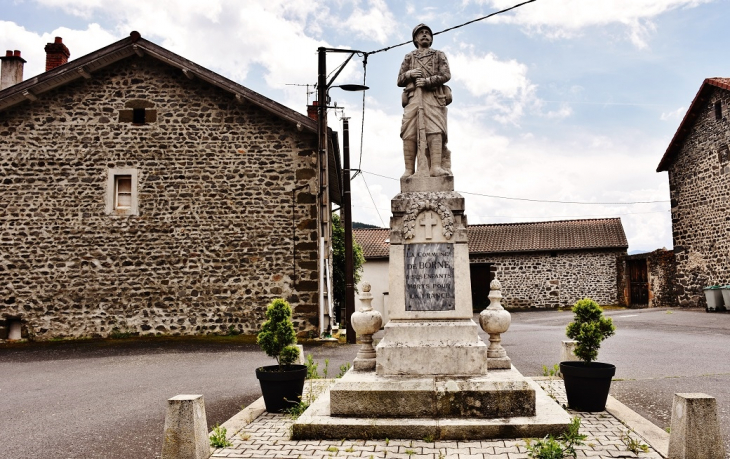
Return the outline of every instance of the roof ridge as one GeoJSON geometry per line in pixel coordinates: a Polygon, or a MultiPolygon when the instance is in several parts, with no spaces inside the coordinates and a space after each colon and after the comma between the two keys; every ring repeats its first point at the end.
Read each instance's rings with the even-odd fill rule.
{"type": "Polygon", "coordinates": [[[620,217],[609,217],[607,218],[576,219],[558,220],[549,220],[541,221],[523,222],[501,223],[491,223],[469,224],[468,227],[483,226],[489,226],[528,225],[540,224],[557,223],[582,222],[610,221],[620,220],[620,217]]]}

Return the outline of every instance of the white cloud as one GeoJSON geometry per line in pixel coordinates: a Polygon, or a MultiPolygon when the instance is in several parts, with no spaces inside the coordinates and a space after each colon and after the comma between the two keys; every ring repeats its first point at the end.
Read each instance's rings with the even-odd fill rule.
{"type": "Polygon", "coordinates": [[[368,0],[368,10],[361,9],[359,5],[355,7],[352,13],[346,21],[340,25],[341,29],[351,32],[355,32],[360,38],[369,38],[380,43],[385,43],[397,29],[397,23],[384,0],[368,0]]]}
{"type": "MultiPolygon", "coordinates": [[[[244,7],[237,0],[213,0],[202,2],[195,0],[156,0],[152,2],[103,2],[99,0],[35,0],[42,5],[59,9],[84,18],[98,15],[108,19],[114,30],[105,32],[106,36],[117,35],[120,39],[136,29],[145,38],[217,72],[245,84],[249,72],[262,70],[265,81],[269,87],[288,91],[292,96],[300,91],[284,87],[288,83],[314,83],[317,65],[316,49],[321,46],[333,46],[315,37],[322,28],[342,24],[343,20],[330,12],[327,2],[307,0],[248,0],[244,7]]],[[[356,9],[349,19],[354,22],[360,17],[359,33],[375,35],[371,39],[385,40],[395,26],[392,17],[382,0],[370,0],[367,10],[356,9]]],[[[114,41],[98,33],[99,40],[87,41],[88,46],[68,46],[77,58],[82,51],[97,49],[114,41]]],[[[342,76],[346,77],[357,71],[351,64],[342,76]]],[[[66,35],[73,36],[73,31],[65,31],[66,35]]],[[[266,88],[253,87],[260,92],[266,88]]]]}
{"type": "Polygon", "coordinates": [[[24,66],[24,79],[37,75],[45,71],[45,61],[46,57],[44,49],[46,44],[54,42],[55,37],[62,37],[64,43],[69,49],[71,54],[70,59],[77,58],[96,50],[101,47],[116,41],[120,38],[105,30],[95,23],[89,24],[86,30],[75,30],[62,27],[56,29],[49,33],[39,34],[27,30],[11,22],[0,21],[0,41],[6,49],[21,50],[21,55],[27,62],[24,66]]]}
{"type": "Polygon", "coordinates": [[[543,113],[543,102],[537,97],[537,86],[530,81],[527,76],[527,66],[514,60],[501,61],[492,53],[479,55],[470,50],[450,54],[449,60],[454,82],[463,84],[470,94],[481,99],[471,105],[460,103],[460,110],[470,111],[472,114],[487,113],[495,120],[501,123],[517,124],[522,117],[528,112],[551,119],[561,119],[572,115],[572,109],[566,105],[562,105],[558,110],[543,113]]]}
{"type": "MultiPolygon", "coordinates": [[[[715,0],[562,0],[558,1],[540,1],[526,5],[512,12],[494,17],[495,21],[523,25],[532,33],[543,34],[551,38],[569,38],[579,34],[588,27],[618,24],[626,27],[629,40],[639,48],[646,48],[648,38],[655,29],[654,18],[669,11],[682,8],[691,8],[715,0]]],[[[466,0],[466,3],[485,4],[499,10],[513,6],[516,2],[512,0],[466,0]]]]}
{"type": "Polygon", "coordinates": [[[676,110],[668,112],[663,112],[659,118],[663,121],[668,121],[681,120],[686,112],[686,107],[681,107],[676,110]]]}
{"type": "Polygon", "coordinates": [[[485,197],[478,194],[558,201],[625,202],[668,200],[668,185],[664,174],[646,174],[655,169],[658,160],[654,155],[642,153],[656,151],[662,147],[657,141],[647,141],[641,132],[625,132],[608,137],[603,134],[581,130],[564,139],[540,136],[523,136],[519,138],[505,138],[468,119],[457,118],[451,126],[458,126],[449,137],[453,158],[456,190],[477,194],[464,194],[470,223],[486,223],[616,217],[622,218],[632,250],[652,250],[661,246],[671,247],[671,233],[667,203],[624,205],[582,205],[508,200],[485,197]]]}

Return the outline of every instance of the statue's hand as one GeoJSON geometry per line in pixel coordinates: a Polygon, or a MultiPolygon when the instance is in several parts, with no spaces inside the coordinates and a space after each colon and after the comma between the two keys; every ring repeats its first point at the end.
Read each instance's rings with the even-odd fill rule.
{"type": "Polygon", "coordinates": [[[416,81],[416,86],[419,87],[424,87],[426,84],[426,79],[424,78],[417,78],[416,81]]]}
{"type": "Polygon", "coordinates": [[[421,69],[413,69],[409,71],[409,77],[415,79],[421,78],[423,75],[423,73],[421,69]]]}

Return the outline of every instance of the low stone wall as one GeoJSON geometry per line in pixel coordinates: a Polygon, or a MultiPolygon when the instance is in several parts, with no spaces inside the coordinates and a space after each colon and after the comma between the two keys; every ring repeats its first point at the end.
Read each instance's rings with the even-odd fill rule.
{"type": "Polygon", "coordinates": [[[626,253],[621,250],[596,250],[589,251],[536,252],[532,253],[486,255],[474,254],[470,256],[471,263],[493,263],[496,277],[502,282],[503,305],[507,307],[542,308],[569,307],[582,298],[589,297],[602,305],[614,305],[618,303],[617,273],[617,258],[626,253]]]}
{"type": "Polygon", "coordinates": [[[629,273],[627,263],[631,261],[643,260],[646,264],[647,270],[648,292],[648,307],[652,308],[659,307],[673,307],[678,306],[677,296],[675,290],[677,284],[676,275],[676,262],[673,250],[659,249],[651,252],[620,257],[618,265],[619,289],[619,304],[623,306],[631,306],[629,273]]]}

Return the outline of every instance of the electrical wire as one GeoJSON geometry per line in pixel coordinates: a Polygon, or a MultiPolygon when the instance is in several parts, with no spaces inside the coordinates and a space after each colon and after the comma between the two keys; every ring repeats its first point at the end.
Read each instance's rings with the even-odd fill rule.
{"type": "MultiPolygon", "coordinates": [[[[530,198],[525,198],[511,197],[478,193],[458,190],[459,193],[491,198],[498,199],[545,203],[573,204],[586,205],[625,205],[646,204],[669,203],[669,200],[644,201],[624,202],[598,202],[576,201],[545,200],[530,198]]],[[[363,170],[360,172],[392,180],[400,180],[395,178],[386,176],[363,170]]]]}
{"type": "Polygon", "coordinates": [[[373,207],[374,207],[383,227],[385,227],[385,224],[383,219],[377,206],[371,193],[368,185],[365,179],[365,175],[361,175],[362,178],[364,183],[372,202],[373,202],[373,207]]]}
{"type": "MultiPolygon", "coordinates": [[[[433,37],[434,36],[456,29],[466,26],[475,22],[481,21],[496,15],[504,13],[522,6],[534,2],[538,0],[529,0],[524,2],[520,3],[508,8],[495,12],[485,16],[472,20],[459,25],[445,29],[439,32],[433,33],[433,37]]],[[[394,48],[413,43],[412,40],[401,43],[377,50],[365,53],[367,55],[374,54],[387,51],[394,48]]]]}
{"type": "MultiPolygon", "coordinates": [[[[610,214],[600,214],[578,215],[552,215],[530,216],[490,215],[492,216],[473,215],[482,219],[506,218],[511,219],[528,219],[537,220],[541,219],[570,218],[592,218],[590,219],[613,218],[622,216],[652,214],[661,214],[670,213],[669,209],[664,211],[634,212],[610,214]]],[[[372,208],[367,206],[359,206],[353,205],[352,207],[367,209],[372,208]]],[[[380,209],[381,210],[385,210],[390,211],[390,209],[380,209]]],[[[380,208],[375,208],[376,211],[380,208]]]]}
{"type": "MultiPolygon", "coordinates": [[[[369,55],[387,51],[391,49],[411,43],[413,41],[408,41],[402,43],[377,50],[369,52],[364,52],[353,51],[347,59],[343,63],[328,74],[328,77],[337,72],[328,85],[331,85],[334,80],[344,67],[354,55],[363,56],[363,85],[366,85],[367,73],[367,60],[369,55]]],[[[476,22],[481,21],[496,15],[504,13],[530,3],[538,0],[528,0],[513,6],[490,14],[435,33],[433,35],[438,35],[476,22]]],[[[360,149],[358,167],[358,171],[355,176],[361,172],[362,158],[364,139],[365,104],[366,96],[363,92],[361,124],[361,130],[360,149]]]]}

